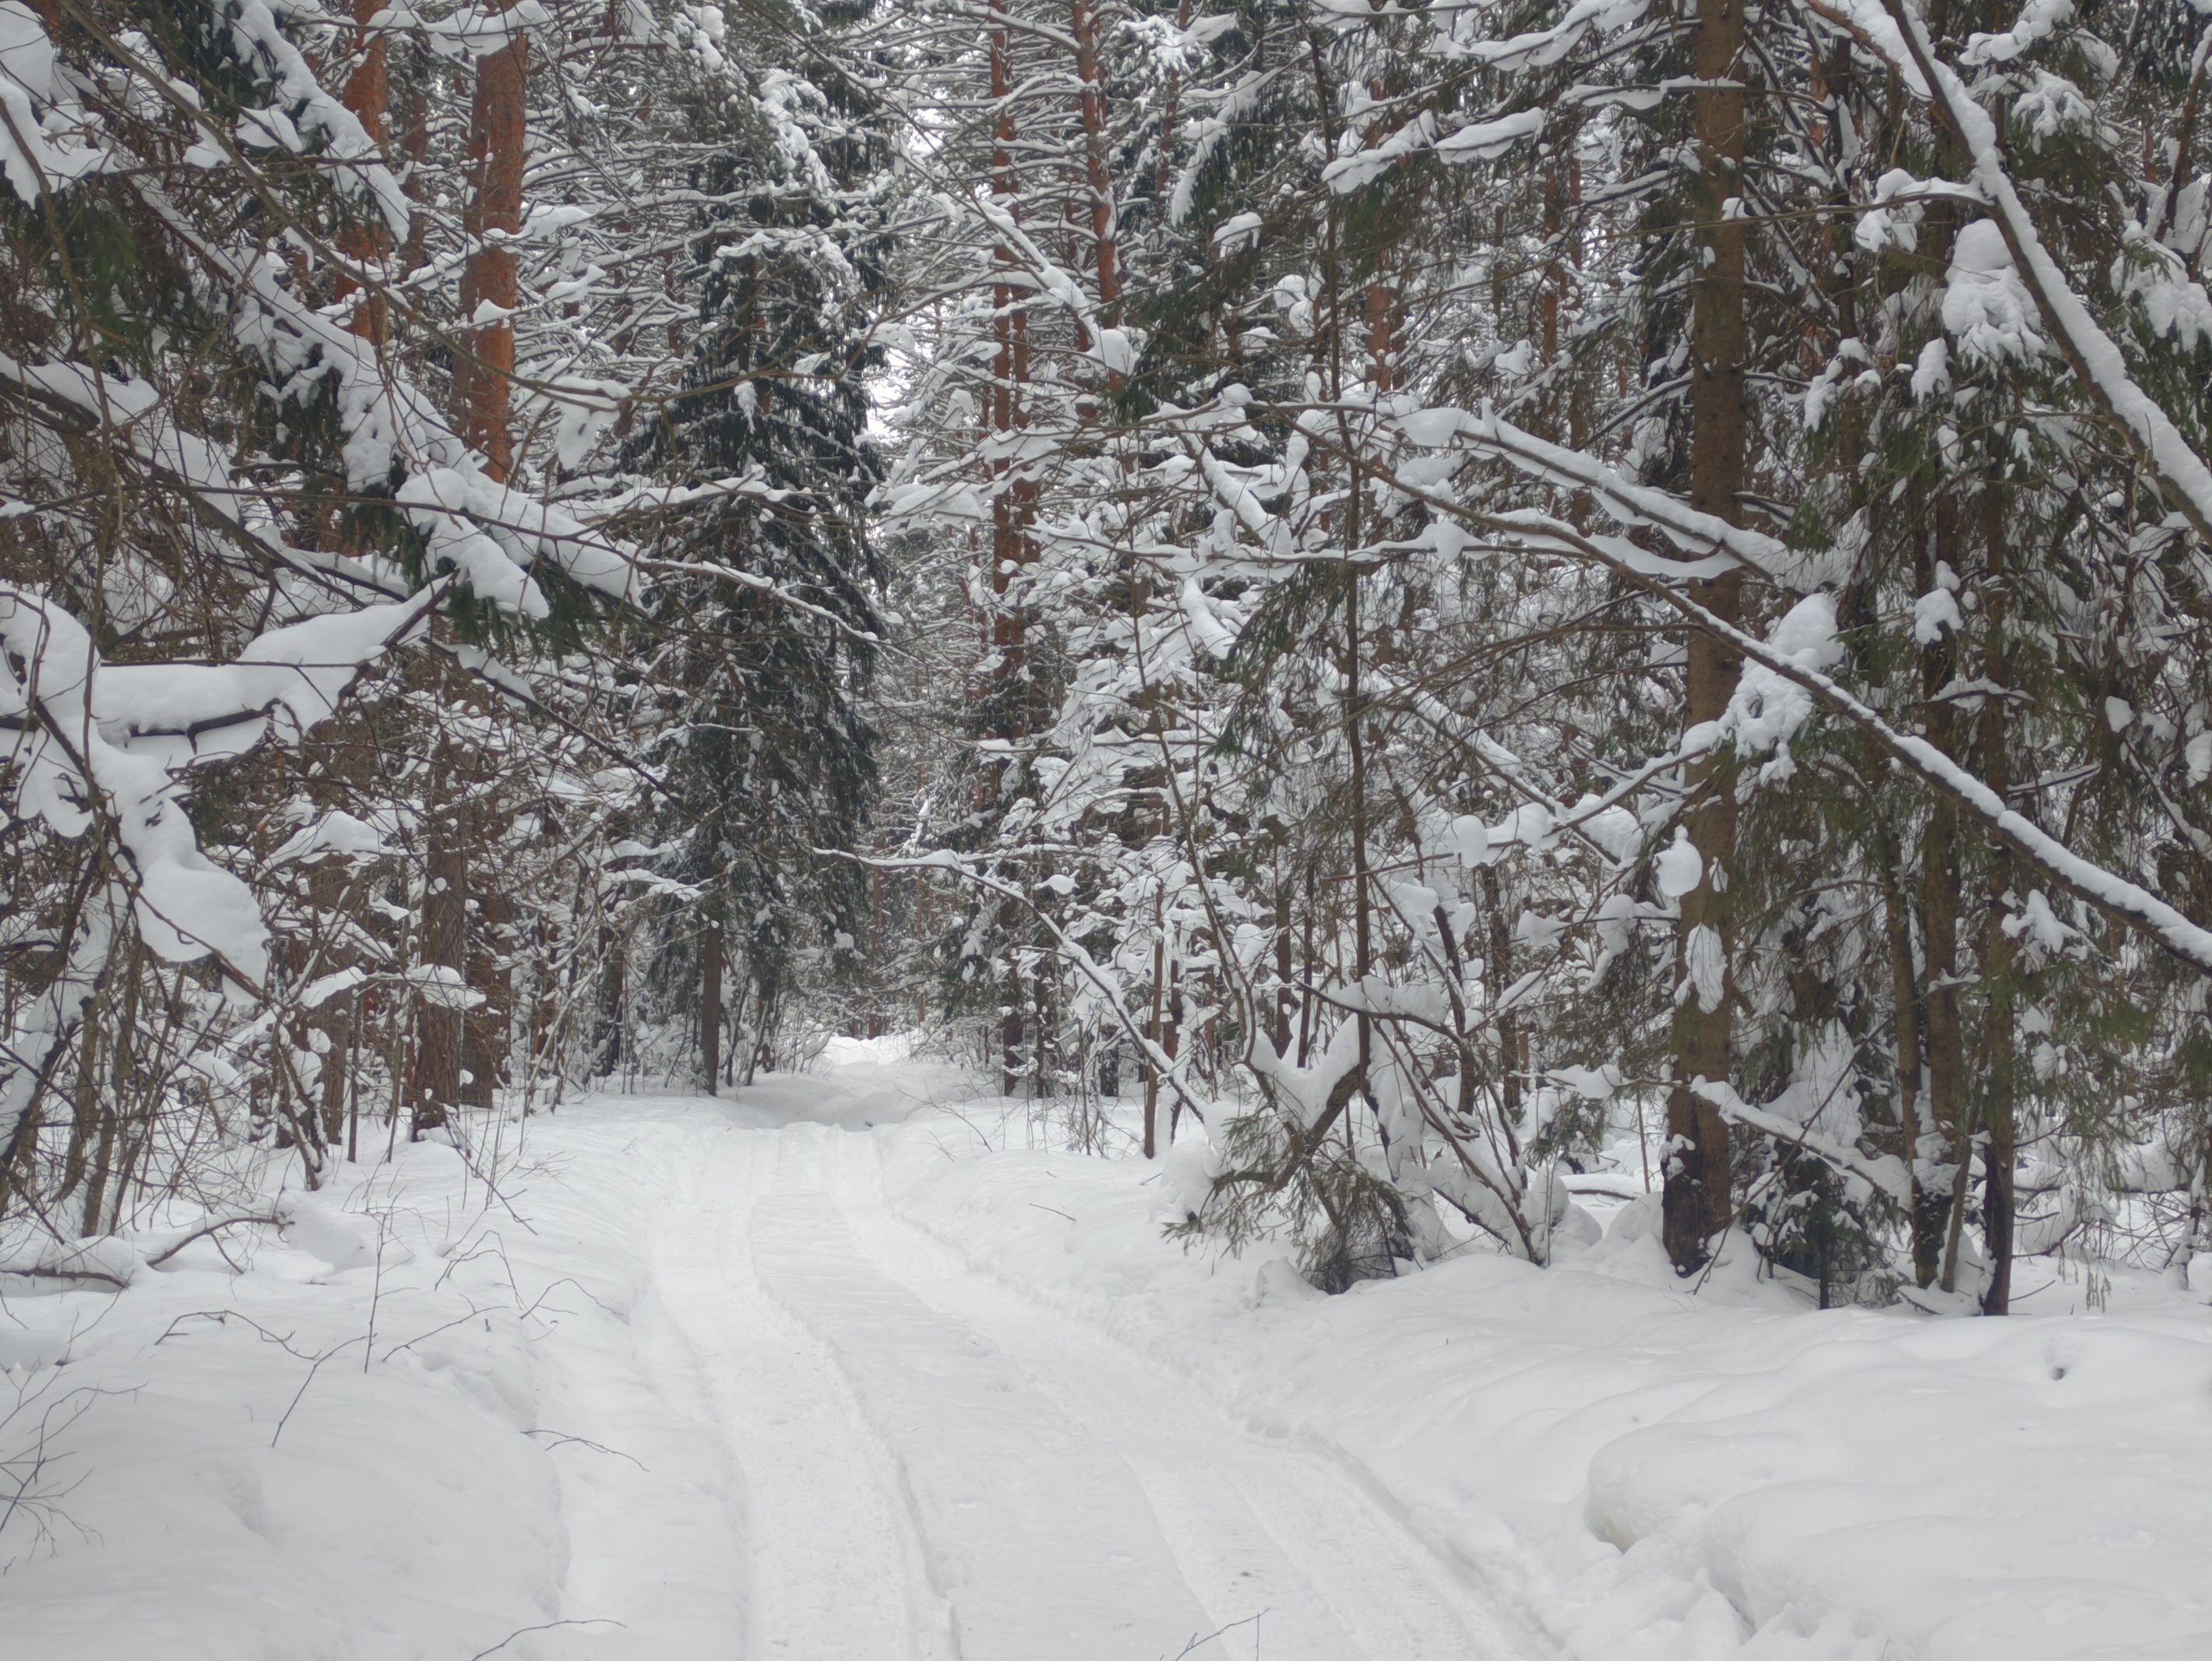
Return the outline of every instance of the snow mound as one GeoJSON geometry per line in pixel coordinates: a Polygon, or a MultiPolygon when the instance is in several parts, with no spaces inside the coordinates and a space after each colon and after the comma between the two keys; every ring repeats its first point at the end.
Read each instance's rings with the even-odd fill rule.
{"type": "Polygon", "coordinates": [[[1260,1431],[1328,1446],[1370,1475],[1430,1539],[1536,1621],[1574,1661],[2167,1661],[2212,1655],[2212,1612],[2197,1592],[2212,1481],[2212,1313],[2161,1285],[2124,1287],[2114,1312],[2081,1312],[2079,1288],[2047,1287],[2051,1315],[1935,1321],[1905,1311],[1808,1311],[1737,1264],[1695,1299],[1668,1271],[1656,1237],[1656,1201],[1626,1207],[1602,1244],[1548,1271],[1480,1252],[1331,1299],[1304,1289],[1276,1247],[1227,1259],[1161,1238],[1155,1191],[1184,1179],[1174,1165],[987,1150],[935,1123],[880,1134],[891,1203],[986,1272],[1143,1348],[1200,1382],[1260,1431]]]}

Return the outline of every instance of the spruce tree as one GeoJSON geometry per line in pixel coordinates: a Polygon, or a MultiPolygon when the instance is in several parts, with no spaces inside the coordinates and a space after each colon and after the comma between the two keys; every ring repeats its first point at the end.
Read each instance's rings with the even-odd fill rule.
{"type": "Polygon", "coordinates": [[[668,911],[653,974],[670,989],[698,988],[702,1059],[709,1071],[720,1041],[724,953],[736,967],[743,1052],[728,1059],[747,1076],[764,1059],[799,981],[822,988],[855,971],[866,901],[861,873],[822,851],[852,849],[866,824],[877,741],[862,701],[876,658],[882,568],[865,511],[882,471],[867,434],[869,374],[881,363],[871,332],[890,277],[881,179],[887,143],[867,89],[836,52],[828,21],[796,70],[769,67],[767,48],[750,67],[751,108],[702,113],[734,129],[694,182],[712,205],[692,231],[700,315],[680,389],[630,453],[673,486],[681,503],[664,514],[653,552],[669,563],[643,635],[657,740],[650,757],[658,782],[651,822],[662,871],[685,891],[668,911]]]}

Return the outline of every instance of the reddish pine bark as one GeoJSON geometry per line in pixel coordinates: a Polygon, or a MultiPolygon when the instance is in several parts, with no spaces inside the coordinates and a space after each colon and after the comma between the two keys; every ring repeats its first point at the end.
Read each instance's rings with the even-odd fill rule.
{"type": "MultiPolygon", "coordinates": [[[[360,119],[372,142],[381,150],[387,144],[389,95],[388,43],[381,33],[370,34],[367,27],[385,5],[385,0],[355,0],[356,46],[362,59],[349,77],[343,96],[343,104],[360,119]]],[[[388,250],[389,239],[382,221],[372,211],[344,228],[338,239],[342,252],[365,267],[380,263],[388,250]]],[[[351,332],[380,344],[388,332],[388,307],[381,293],[372,295],[356,309],[348,326],[351,332]]],[[[341,300],[357,290],[358,285],[342,277],[338,289],[341,300]]]]}
{"type": "Polygon", "coordinates": [[[504,47],[477,60],[467,162],[468,193],[462,215],[470,246],[460,283],[460,325],[453,375],[453,419],[459,435],[485,459],[487,474],[502,483],[511,474],[514,459],[510,418],[510,386],[514,362],[514,330],[506,314],[518,303],[518,258],[501,238],[520,230],[526,137],[527,38],[518,29],[504,47]]]}

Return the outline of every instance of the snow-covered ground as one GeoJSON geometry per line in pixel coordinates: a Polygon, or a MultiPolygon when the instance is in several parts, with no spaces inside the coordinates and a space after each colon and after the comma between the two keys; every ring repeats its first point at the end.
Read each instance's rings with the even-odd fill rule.
{"type": "Polygon", "coordinates": [[[2212,1658],[2212,1311],[2169,1287],[2123,1282],[2109,1310],[1985,1322],[1797,1308],[1788,1293],[1739,1279],[1687,1298],[1660,1262],[1643,1202],[1619,1209],[1602,1244],[1546,1272],[1481,1256],[1325,1299],[1267,1249],[1233,1260],[1185,1250],[1159,1232],[1194,1177],[1188,1149],[1160,1167],[1039,1148],[1019,1111],[963,1100],[951,1074],[844,1044],[821,1074],[769,1080],[732,1100],[604,1097],[537,1119],[490,1189],[453,1149],[427,1143],[321,1196],[286,1195],[284,1230],[239,1226],[146,1267],[173,1233],[100,1259],[127,1290],[0,1279],[0,1409],[1,1512],[18,1477],[29,1492],[0,1530],[0,1629],[9,1661],[164,1658],[878,1661],[2087,1661],[2212,1658]]]}

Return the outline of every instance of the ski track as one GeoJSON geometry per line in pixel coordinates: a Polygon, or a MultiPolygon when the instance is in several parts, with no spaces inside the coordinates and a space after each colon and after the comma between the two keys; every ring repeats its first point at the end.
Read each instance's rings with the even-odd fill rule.
{"type": "Polygon", "coordinates": [[[896,1216],[884,1203],[873,1138],[828,1123],[748,1127],[726,1121],[698,1142],[676,1206],[655,1221],[652,1253],[658,1295],[739,1469],[750,1569],[745,1655],[780,1661],[1513,1661],[1507,1626],[1482,1595],[1325,1457],[1246,1432],[1197,1389],[1113,1340],[967,1269],[950,1248],[896,1216]]]}
{"type": "Polygon", "coordinates": [[[939,1661],[955,1653],[939,1636],[943,1624],[923,1582],[910,1518],[846,1382],[822,1346],[767,1299],[754,1270],[751,1236],[756,1206],[774,1171],[773,1132],[732,1129],[720,1136],[685,1182],[682,1204],[656,1230],[653,1259],[663,1302],[690,1343],[741,1474],[750,1581],[744,1654],[751,1661],[939,1661]]]}

